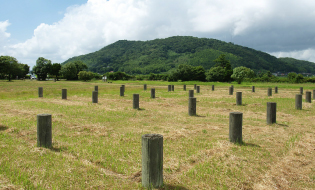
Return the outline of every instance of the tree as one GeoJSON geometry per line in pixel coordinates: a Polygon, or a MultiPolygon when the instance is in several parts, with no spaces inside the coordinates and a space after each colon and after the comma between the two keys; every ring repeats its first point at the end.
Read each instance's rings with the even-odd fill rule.
{"type": "Polygon", "coordinates": [[[81,71],[80,71],[78,75],[79,79],[82,80],[86,81],[90,80],[94,78],[94,73],[93,72],[81,71]]]}
{"type": "Polygon", "coordinates": [[[61,69],[61,64],[57,63],[53,63],[50,69],[50,70],[49,74],[54,75],[57,80],[58,80],[58,76],[61,69]]]}
{"type": "Polygon", "coordinates": [[[302,74],[298,74],[295,79],[295,82],[298,83],[302,83],[304,80],[304,76],[302,74]]]}
{"type": "Polygon", "coordinates": [[[60,74],[61,74],[68,80],[73,80],[77,79],[78,75],[77,77],[77,70],[76,65],[72,62],[70,62],[62,66],[61,71],[60,69],[60,74]]]}
{"type": "Polygon", "coordinates": [[[78,78],[78,75],[80,71],[86,71],[88,69],[87,65],[83,62],[79,60],[73,62],[75,65],[77,72],[75,80],[79,79],[78,78]]]}
{"type": "Polygon", "coordinates": [[[51,60],[46,59],[42,57],[39,57],[36,62],[36,64],[33,68],[33,72],[37,75],[38,80],[46,80],[48,72],[49,73],[50,73],[51,65],[52,67],[51,60]]]}
{"type": "Polygon", "coordinates": [[[231,80],[231,75],[233,74],[233,70],[231,66],[230,62],[227,62],[225,68],[224,67],[225,71],[225,74],[224,72],[225,76],[224,77],[226,82],[230,82],[231,80]]]}
{"type": "Polygon", "coordinates": [[[16,59],[16,58],[9,56],[0,56],[0,73],[5,74],[3,75],[8,75],[8,80],[11,81],[11,77],[15,75],[19,72],[20,72],[21,68],[19,65],[17,60],[16,59]]]}
{"type": "Polygon", "coordinates": [[[244,79],[245,78],[249,76],[253,75],[254,71],[253,71],[250,69],[246,67],[240,66],[242,67],[237,67],[233,69],[233,73],[231,77],[235,79],[238,83],[238,84],[242,84],[241,83],[244,79]]]}
{"type": "Polygon", "coordinates": [[[295,79],[297,75],[295,72],[292,72],[288,73],[288,77],[287,75],[288,79],[292,82],[295,82],[295,79]]]}
{"type": "Polygon", "coordinates": [[[218,58],[213,61],[216,62],[215,68],[216,67],[220,67],[224,68],[224,78],[219,80],[220,81],[224,81],[228,82],[231,81],[231,76],[233,73],[232,67],[230,61],[225,58],[225,54],[221,54],[218,58]]]}
{"type": "Polygon", "coordinates": [[[217,64],[214,66],[221,66],[222,68],[226,67],[227,64],[231,62],[225,58],[225,54],[221,54],[218,58],[213,61],[217,64]]]}
{"type": "Polygon", "coordinates": [[[216,66],[218,67],[212,67],[206,74],[206,80],[209,81],[221,81],[221,82],[225,80],[225,69],[220,66],[216,66]]]}

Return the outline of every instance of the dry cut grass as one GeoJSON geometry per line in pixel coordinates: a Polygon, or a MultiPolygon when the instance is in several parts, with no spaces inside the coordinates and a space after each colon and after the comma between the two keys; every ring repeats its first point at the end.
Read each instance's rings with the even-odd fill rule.
{"type": "Polygon", "coordinates": [[[10,83],[0,82],[0,108],[0,189],[142,189],[141,184],[141,135],[155,132],[164,136],[164,189],[315,189],[314,149],[315,138],[315,110],[313,104],[303,102],[303,110],[294,110],[294,99],[299,90],[295,88],[279,88],[279,93],[268,98],[266,88],[256,88],[256,92],[252,93],[250,88],[235,84],[235,91],[241,91],[243,95],[243,106],[236,106],[235,95],[228,95],[228,86],[216,86],[215,91],[211,91],[211,86],[201,86],[201,93],[197,95],[197,116],[193,117],[188,116],[188,89],[194,89],[192,85],[187,86],[187,91],[183,91],[181,85],[175,85],[175,92],[167,92],[167,83],[148,85],[148,91],[143,91],[143,85],[127,83],[124,97],[119,96],[119,84],[70,82],[55,82],[20,81],[10,83]],[[53,149],[36,148],[36,114],[51,113],[53,118],[53,149]],[[243,112],[243,145],[229,143],[228,134],[229,113],[233,111],[243,112]],[[277,124],[266,125],[266,102],[277,102],[277,124]],[[132,96],[135,92],[140,94],[140,110],[132,110],[132,96]],[[91,96],[95,85],[99,85],[99,104],[91,104],[91,96]],[[68,88],[68,100],[61,100],[61,88],[68,88]],[[37,89],[40,86],[44,87],[44,98],[37,98],[37,89]],[[156,88],[156,99],[150,99],[150,88],[156,88]]]}

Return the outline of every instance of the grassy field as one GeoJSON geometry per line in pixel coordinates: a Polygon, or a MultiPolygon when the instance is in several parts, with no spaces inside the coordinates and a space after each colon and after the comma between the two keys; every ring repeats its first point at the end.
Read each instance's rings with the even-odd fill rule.
{"type": "Polygon", "coordinates": [[[36,81],[0,81],[0,189],[144,189],[141,185],[141,138],[143,134],[155,133],[163,135],[164,141],[164,184],[164,189],[315,189],[315,103],[306,103],[303,94],[303,110],[295,110],[295,94],[299,94],[299,87],[303,86],[305,91],[313,91],[315,84],[299,84],[245,83],[241,85],[234,84],[234,95],[228,95],[228,87],[232,84],[222,83],[200,83],[201,94],[194,93],[197,100],[197,116],[188,116],[188,90],[192,89],[195,82],[177,83],[140,81],[118,81],[111,83],[96,82],[36,81]],[[44,113],[52,114],[53,149],[36,148],[36,115],[44,113]],[[230,143],[228,138],[229,112],[238,111],[243,113],[243,145],[230,143]],[[277,124],[266,125],[266,102],[277,102],[277,124]],[[132,96],[135,92],[140,94],[140,110],[132,110],[132,96]],[[99,104],[92,104],[92,92],[97,84],[99,88],[99,104]],[[236,106],[235,91],[243,91],[243,106],[236,106]],[[267,87],[279,87],[279,93],[267,97],[267,87]],[[119,88],[122,83],[126,85],[125,97],[119,97],[119,88]],[[68,92],[68,100],[61,100],[61,91],[64,87],[68,92]],[[44,87],[44,98],[38,98],[38,87],[44,87]],[[150,99],[150,88],[156,88],[156,99],[150,99]],[[167,92],[167,84],[175,84],[175,92],[167,92]],[[251,85],[256,85],[256,93],[251,92],[251,85]],[[148,83],[148,90],[144,91],[142,86],[148,83]],[[187,84],[187,91],[183,91],[182,84],[187,84]],[[215,84],[215,91],[211,91],[211,84],[215,84]]]}

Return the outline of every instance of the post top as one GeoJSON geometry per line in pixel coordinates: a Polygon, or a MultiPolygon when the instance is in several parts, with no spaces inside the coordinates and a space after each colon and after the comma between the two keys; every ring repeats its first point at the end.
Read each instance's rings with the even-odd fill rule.
{"type": "Polygon", "coordinates": [[[230,112],[230,114],[237,115],[242,115],[244,113],[240,112],[230,112]]]}
{"type": "Polygon", "coordinates": [[[154,139],[163,138],[163,136],[159,134],[145,134],[141,137],[143,138],[150,139],[154,139]]]}
{"type": "Polygon", "coordinates": [[[51,116],[51,114],[45,114],[47,113],[43,114],[39,114],[36,116],[51,116]]]}

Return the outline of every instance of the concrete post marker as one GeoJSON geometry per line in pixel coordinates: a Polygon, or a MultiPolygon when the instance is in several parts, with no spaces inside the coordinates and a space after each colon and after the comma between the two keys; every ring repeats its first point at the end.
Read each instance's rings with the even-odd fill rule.
{"type": "Polygon", "coordinates": [[[67,89],[62,89],[62,99],[67,99],[67,89]]]}
{"type": "Polygon", "coordinates": [[[189,98],[192,97],[194,97],[194,90],[189,90],[189,98]]]}
{"type": "Polygon", "coordinates": [[[122,85],[120,88],[120,96],[124,96],[124,87],[122,85]]]}
{"type": "Polygon", "coordinates": [[[295,109],[302,110],[302,94],[296,94],[295,99],[295,109]]]}
{"type": "Polygon", "coordinates": [[[93,91],[92,94],[92,103],[98,103],[98,91],[93,91]]]}
{"type": "Polygon", "coordinates": [[[236,92],[236,105],[242,105],[242,92],[236,92]]]}
{"type": "Polygon", "coordinates": [[[189,100],[188,110],[189,116],[195,116],[196,114],[196,98],[190,97],[189,100]]]}
{"type": "Polygon", "coordinates": [[[151,98],[153,98],[154,100],[155,96],[155,88],[151,88],[151,98]]]}
{"type": "Polygon", "coordinates": [[[276,104],[277,106],[276,102],[267,102],[267,124],[271,124],[276,123],[276,104]]]}
{"type": "Polygon", "coordinates": [[[38,95],[39,97],[43,97],[43,87],[38,87],[38,95]]]}
{"type": "Polygon", "coordinates": [[[155,188],[159,188],[163,186],[163,136],[159,134],[146,134],[142,136],[142,185],[147,188],[151,189],[152,187],[155,188]]]}
{"type": "Polygon", "coordinates": [[[311,96],[311,92],[310,91],[306,91],[306,96],[305,94],[306,97],[305,98],[306,102],[311,103],[312,103],[311,96]]]}
{"type": "Polygon", "coordinates": [[[230,112],[229,117],[229,136],[230,142],[238,143],[242,143],[242,127],[243,113],[239,112],[230,112]]]}
{"type": "Polygon", "coordinates": [[[52,146],[52,119],[51,114],[38,114],[37,117],[37,145],[38,147],[42,147],[51,148],[52,146]]]}
{"type": "Polygon", "coordinates": [[[139,109],[139,94],[133,94],[133,109],[139,109]]]}
{"type": "Polygon", "coordinates": [[[229,95],[233,95],[233,88],[231,87],[229,87],[229,95]]]}
{"type": "Polygon", "coordinates": [[[268,88],[268,94],[266,95],[271,96],[272,96],[272,88],[268,88]]]}

